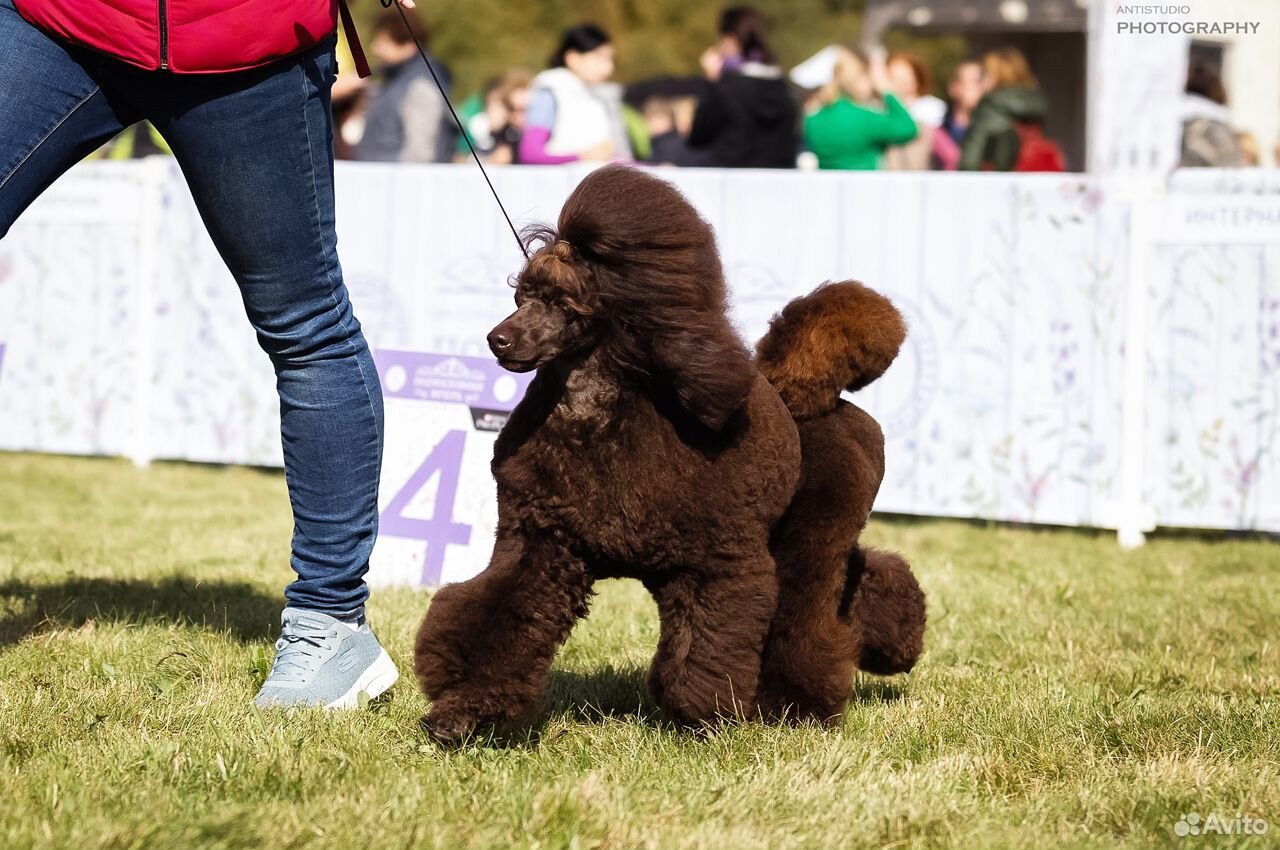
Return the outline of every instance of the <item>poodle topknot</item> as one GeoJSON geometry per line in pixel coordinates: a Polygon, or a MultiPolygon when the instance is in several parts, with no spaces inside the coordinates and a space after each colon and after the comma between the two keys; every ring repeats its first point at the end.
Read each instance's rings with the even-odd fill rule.
{"type": "Polygon", "coordinates": [[[712,229],[673,186],[633,167],[609,166],[586,177],[566,202],[555,228],[537,228],[528,235],[534,252],[515,282],[516,311],[494,328],[487,341],[505,369],[538,372],[498,438],[492,467],[498,489],[499,521],[491,564],[481,575],[437,592],[417,637],[414,670],[431,703],[428,726],[442,742],[456,741],[487,725],[519,719],[536,703],[557,649],[587,610],[596,580],[638,578],[656,599],[662,629],[647,685],[666,715],[684,725],[747,717],[835,721],[844,710],[855,668],[885,675],[910,670],[922,650],[925,599],[904,558],[858,545],[884,471],[883,436],[874,419],[839,395],[865,386],[889,368],[905,337],[905,323],[890,301],[855,282],[830,283],[784,307],[752,356],[727,320],[725,280],[712,229]]]}

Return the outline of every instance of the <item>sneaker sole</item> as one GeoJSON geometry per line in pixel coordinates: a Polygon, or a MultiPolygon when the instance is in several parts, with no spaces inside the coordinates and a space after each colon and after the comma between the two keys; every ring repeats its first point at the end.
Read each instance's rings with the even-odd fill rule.
{"type": "Polygon", "coordinates": [[[348,691],[340,697],[324,706],[327,710],[338,710],[358,708],[360,701],[359,696],[363,691],[371,701],[386,692],[398,681],[399,671],[384,648],[375,660],[361,675],[348,691]]]}

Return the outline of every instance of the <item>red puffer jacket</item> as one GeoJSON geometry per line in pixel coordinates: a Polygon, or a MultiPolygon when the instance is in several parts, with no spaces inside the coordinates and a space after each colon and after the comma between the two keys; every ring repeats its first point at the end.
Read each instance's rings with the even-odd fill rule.
{"type": "Polygon", "coordinates": [[[167,70],[176,73],[223,73],[256,67],[315,45],[335,30],[338,0],[15,0],[19,13],[32,24],[60,39],[91,48],[147,70],[167,70]]]}

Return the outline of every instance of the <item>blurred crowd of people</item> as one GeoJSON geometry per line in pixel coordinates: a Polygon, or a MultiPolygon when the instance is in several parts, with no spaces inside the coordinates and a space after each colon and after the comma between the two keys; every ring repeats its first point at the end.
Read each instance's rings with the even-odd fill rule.
{"type": "MultiPolygon", "coordinates": [[[[1069,166],[1060,146],[1044,132],[1048,103],[1024,55],[1014,47],[997,48],[953,66],[945,82],[945,99],[935,96],[930,65],[912,53],[869,53],[838,45],[829,46],[787,72],[771,46],[762,15],[748,5],[723,10],[717,39],[701,54],[701,76],[641,82],[626,89],[614,80],[614,43],[601,27],[584,23],[566,31],[542,72],[512,68],[458,104],[467,139],[461,136],[417,50],[423,45],[441,83],[453,97],[450,68],[429,51],[430,32],[414,10],[386,10],[373,26],[370,48],[377,70],[368,82],[351,73],[340,76],[333,90],[336,157],[367,161],[444,162],[468,159],[472,146],[487,163],[539,165],[586,161],[638,161],[677,166],[875,170],[1065,171],[1069,166]]],[[[1229,127],[1223,83],[1212,69],[1193,64],[1185,91],[1181,165],[1228,166],[1258,164],[1257,142],[1229,127]]],[[[163,139],[145,124],[119,137],[106,155],[120,159],[168,151],[163,139]]]]}
{"type": "MultiPolygon", "coordinates": [[[[872,55],[839,46],[829,47],[787,74],[771,46],[762,16],[751,6],[734,6],[721,13],[718,37],[701,56],[702,78],[629,91],[613,80],[615,48],[608,33],[593,23],[566,30],[545,71],[510,70],[461,103],[459,112],[472,145],[491,164],[557,164],[578,161],[641,161],[679,166],[918,170],[1065,170],[1061,150],[1042,133],[1046,102],[1022,54],[1008,47],[962,63],[951,72],[945,101],[933,95],[933,75],[924,60],[906,53],[872,55]]],[[[414,14],[408,26],[394,10],[377,21],[371,51],[380,64],[372,85],[346,78],[334,90],[339,157],[373,161],[438,162],[467,158],[470,150],[448,117],[413,40],[429,45],[429,33],[414,14]]],[[[444,62],[430,57],[446,87],[452,78],[444,62]]]]}

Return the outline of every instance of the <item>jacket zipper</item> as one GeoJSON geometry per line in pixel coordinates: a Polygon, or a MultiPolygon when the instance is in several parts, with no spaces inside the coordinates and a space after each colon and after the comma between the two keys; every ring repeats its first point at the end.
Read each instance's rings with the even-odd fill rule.
{"type": "Polygon", "coordinates": [[[169,69],[168,40],[167,0],[158,0],[159,6],[159,26],[160,48],[160,62],[159,66],[160,70],[165,70],[169,69]]]}

